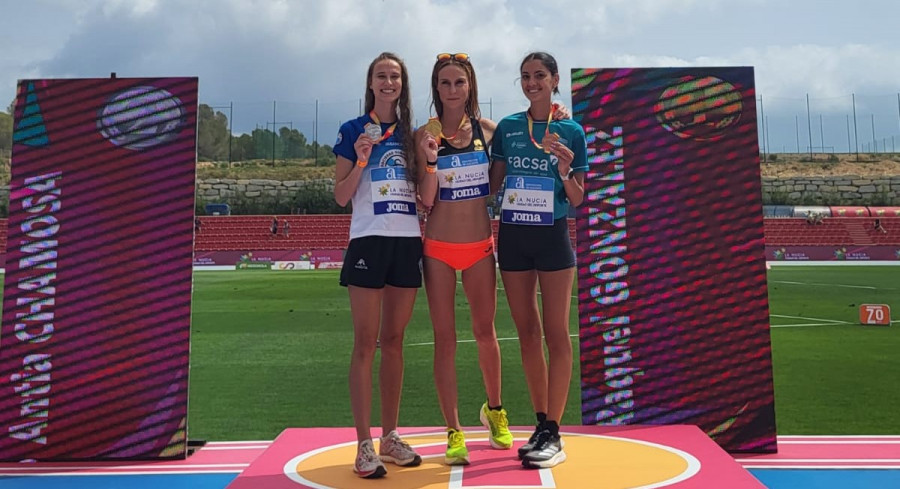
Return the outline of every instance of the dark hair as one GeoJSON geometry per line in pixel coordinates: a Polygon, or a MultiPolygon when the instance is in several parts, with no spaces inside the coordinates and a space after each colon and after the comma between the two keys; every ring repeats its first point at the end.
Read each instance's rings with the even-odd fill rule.
{"type": "Polygon", "coordinates": [[[400,57],[390,52],[383,52],[374,59],[369,65],[366,78],[365,107],[366,114],[374,109],[375,96],[371,88],[375,65],[380,61],[389,60],[397,62],[401,69],[401,92],[397,102],[396,113],[398,118],[397,127],[395,133],[400,142],[407,166],[407,179],[415,181],[416,176],[415,155],[412,128],[412,114],[408,70],[400,57]]]}
{"type": "MultiPolygon", "coordinates": [[[[549,72],[550,72],[551,76],[558,75],[558,64],[554,57],[548,53],[544,52],[532,52],[525,56],[520,66],[520,71],[521,71],[525,63],[534,60],[540,61],[549,72]]],[[[558,84],[553,90],[553,94],[559,94],[558,84]]]]}
{"type": "Polygon", "coordinates": [[[481,117],[478,99],[477,79],[472,65],[470,60],[460,61],[451,56],[447,59],[442,60],[438,59],[434,65],[431,78],[431,86],[432,104],[438,117],[442,117],[443,107],[438,90],[438,75],[441,69],[450,65],[456,65],[461,67],[466,74],[469,84],[469,92],[467,98],[465,110],[467,115],[479,119],[481,117]]]}

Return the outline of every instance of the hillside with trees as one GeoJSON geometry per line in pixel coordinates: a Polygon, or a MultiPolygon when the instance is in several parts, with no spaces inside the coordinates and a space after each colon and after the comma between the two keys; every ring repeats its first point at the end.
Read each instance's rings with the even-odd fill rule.
{"type": "Polygon", "coordinates": [[[197,144],[198,160],[202,162],[242,162],[254,160],[268,160],[272,166],[277,166],[279,162],[306,160],[304,164],[321,167],[334,165],[335,158],[329,145],[320,145],[313,141],[308,141],[305,135],[293,128],[281,127],[275,132],[268,129],[255,129],[249,134],[232,135],[229,139],[229,121],[223,112],[215,111],[207,104],[200,104],[198,115],[198,140],[197,144]],[[229,155],[229,142],[232,147],[229,155]]]}

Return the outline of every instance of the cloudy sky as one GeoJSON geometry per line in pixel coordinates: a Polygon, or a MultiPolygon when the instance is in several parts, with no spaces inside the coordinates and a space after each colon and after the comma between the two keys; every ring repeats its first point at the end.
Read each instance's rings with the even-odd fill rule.
{"type": "Polygon", "coordinates": [[[429,115],[428,81],[436,52],[468,52],[476,69],[483,112],[497,119],[522,108],[525,100],[516,82],[520,59],[532,49],[554,53],[563,72],[562,100],[569,103],[569,68],[753,65],[768,124],[769,146],[776,150],[806,150],[811,125],[814,145],[834,146],[837,151],[847,151],[847,117],[852,117],[851,94],[855,94],[860,148],[876,139],[880,147],[900,146],[900,2],[893,0],[509,0],[0,0],[0,109],[13,100],[17,78],[104,77],[115,71],[119,77],[166,76],[199,76],[201,102],[218,107],[233,104],[234,132],[244,132],[271,122],[274,100],[278,125],[288,122],[311,138],[318,119],[318,140],[331,145],[339,122],[358,115],[368,63],[381,51],[394,51],[407,61],[415,103],[415,116],[421,124],[429,115]],[[806,93],[810,98],[810,116],[807,122],[806,93]]]}

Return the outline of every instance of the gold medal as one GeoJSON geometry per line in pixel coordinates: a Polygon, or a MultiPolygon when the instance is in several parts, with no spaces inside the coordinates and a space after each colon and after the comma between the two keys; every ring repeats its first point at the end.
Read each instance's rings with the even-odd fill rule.
{"type": "Polygon", "coordinates": [[[367,123],[364,127],[365,132],[367,136],[375,142],[380,142],[382,135],[382,131],[380,125],[372,123],[367,123]]]}
{"type": "Polygon", "coordinates": [[[423,130],[427,133],[431,135],[436,139],[440,138],[442,131],[442,126],[440,122],[437,118],[430,118],[427,123],[423,126],[423,130]]]}

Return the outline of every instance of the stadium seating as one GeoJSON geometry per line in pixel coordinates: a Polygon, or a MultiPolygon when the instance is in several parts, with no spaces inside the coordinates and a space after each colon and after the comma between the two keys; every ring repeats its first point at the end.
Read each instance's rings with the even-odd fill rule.
{"type": "Polygon", "coordinates": [[[854,245],[866,246],[879,245],[879,246],[900,244],[900,219],[894,218],[885,218],[881,219],[882,226],[888,233],[875,230],[873,218],[857,218],[853,217],[841,218],[833,218],[829,217],[822,220],[821,224],[808,224],[805,218],[773,218],[764,220],[765,241],[767,245],[821,246],[854,245]]]}
{"type": "Polygon", "coordinates": [[[195,251],[252,250],[298,250],[341,249],[346,248],[350,224],[350,215],[292,215],[278,217],[278,234],[273,236],[270,229],[273,216],[201,216],[201,232],[195,236],[195,251]],[[286,219],[290,226],[288,236],[284,236],[284,223],[286,219]]]}
{"type": "MultiPolygon", "coordinates": [[[[347,246],[351,215],[300,215],[278,216],[279,226],[278,236],[273,237],[270,231],[272,216],[257,215],[253,216],[200,216],[201,232],[195,236],[195,251],[298,250],[343,249],[347,246]],[[283,225],[286,218],[291,225],[288,237],[283,235],[283,225]]],[[[884,217],[879,219],[886,233],[875,229],[873,217],[827,217],[818,225],[808,224],[804,218],[764,218],[764,232],[767,245],[821,246],[844,245],[877,246],[900,246],[900,217],[884,217]]],[[[5,250],[7,242],[7,219],[0,219],[0,250],[5,250]]],[[[575,244],[575,231],[574,220],[570,220],[570,238],[575,244]]],[[[495,239],[499,224],[496,219],[492,223],[495,239]]]]}
{"type": "MultiPolygon", "coordinates": [[[[292,215],[279,217],[279,229],[278,236],[273,238],[270,231],[272,216],[201,216],[201,232],[195,239],[195,251],[254,250],[294,250],[343,249],[347,247],[351,215],[292,215]],[[290,224],[290,232],[286,239],[283,234],[283,223],[286,218],[290,224]]],[[[574,223],[570,222],[570,238],[575,244],[575,232],[574,223]]],[[[499,224],[495,219],[492,223],[495,240],[499,224]]]]}

